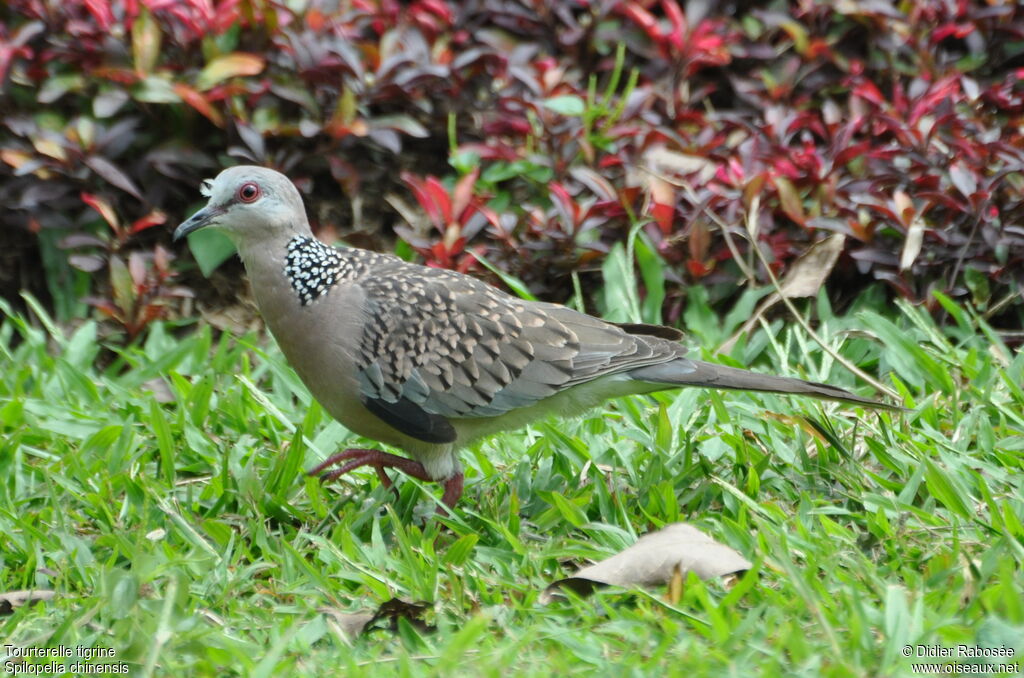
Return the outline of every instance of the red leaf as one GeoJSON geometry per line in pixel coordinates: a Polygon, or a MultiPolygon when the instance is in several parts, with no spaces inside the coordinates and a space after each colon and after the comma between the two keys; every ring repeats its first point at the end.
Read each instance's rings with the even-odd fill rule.
{"type": "Polygon", "coordinates": [[[574,231],[578,225],[579,208],[566,189],[559,182],[553,181],[549,183],[549,189],[552,195],[552,202],[562,217],[566,228],[574,231]]]}
{"type": "Polygon", "coordinates": [[[491,208],[484,205],[474,205],[474,210],[482,214],[486,219],[495,229],[498,236],[504,238],[508,238],[508,234],[501,223],[500,218],[496,212],[491,208]]]}
{"type": "Polygon", "coordinates": [[[438,242],[433,245],[430,250],[434,257],[434,265],[445,268],[449,268],[450,259],[446,249],[442,242],[438,242]]]}
{"type": "Polygon", "coordinates": [[[83,298],[83,301],[93,306],[106,315],[110,317],[117,317],[119,314],[119,310],[111,301],[96,297],[88,296],[83,298]]]}
{"type": "Polygon", "coordinates": [[[852,160],[863,155],[871,146],[871,142],[866,141],[861,143],[850,146],[837,153],[833,161],[833,167],[843,166],[852,160]]]}
{"type": "Polygon", "coordinates": [[[446,3],[441,0],[420,0],[418,5],[427,9],[435,14],[445,21],[449,25],[452,21],[454,16],[451,8],[446,3]]]}
{"type": "Polygon", "coordinates": [[[670,205],[658,203],[652,203],[650,210],[651,216],[657,224],[661,232],[666,235],[670,234],[673,228],[674,212],[674,208],[670,205]]]}
{"type": "Polygon", "coordinates": [[[463,213],[469,205],[472,198],[476,179],[479,175],[479,167],[476,167],[468,174],[460,179],[456,184],[453,192],[452,203],[452,213],[456,219],[461,219],[463,213]]]}
{"type": "Polygon", "coordinates": [[[686,263],[687,268],[691,275],[698,278],[703,277],[710,273],[710,269],[703,263],[697,260],[689,259],[686,263]]]}
{"type": "Polygon", "coordinates": [[[435,176],[428,176],[425,182],[425,186],[428,194],[438,209],[442,220],[438,227],[442,229],[452,221],[452,211],[450,198],[442,183],[435,176]]]}
{"type": "Polygon", "coordinates": [[[477,143],[468,143],[459,146],[459,152],[471,152],[477,154],[482,160],[497,160],[512,161],[518,159],[519,155],[513,148],[503,145],[499,146],[477,143]]]}
{"type": "Polygon", "coordinates": [[[880,91],[874,83],[869,80],[863,80],[852,89],[852,93],[870,102],[880,106],[884,105],[885,99],[880,91]]]}
{"type": "Polygon", "coordinates": [[[666,181],[657,177],[651,176],[648,180],[649,202],[648,211],[657,224],[663,234],[667,235],[672,232],[674,213],[674,208],[676,200],[676,191],[673,185],[666,181]]]}
{"type": "Polygon", "coordinates": [[[89,12],[103,31],[108,31],[114,22],[114,16],[111,7],[111,3],[106,0],[84,0],[84,4],[89,12]]]}
{"type": "Polygon", "coordinates": [[[183,83],[176,83],[173,87],[176,93],[189,105],[219,127],[224,127],[224,119],[220,112],[214,108],[203,94],[183,83]]]}
{"type": "Polygon", "coordinates": [[[120,227],[115,213],[112,207],[103,199],[93,194],[82,192],[80,195],[81,200],[98,212],[116,234],[120,234],[120,227]]]}
{"type": "Polygon", "coordinates": [[[325,15],[319,10],[315,8],[310,8],[305,14],[304,18],[306,25],[314,34],[318,34],[324,29],[327,20],[325,15]]]}
{"type": "Polygon", "coordinates": [[[662,0],[661,5],[672,26],[671,30],[666,36],[671,46],[677,51],[681,51],[684,44],[688,28],[686,19],[681,9],[675,0],[662,0]]]}
{"type": "Polygon", "coordinates": [[[445,223],[440,209],[433,199],[425,184],[422,180],[408,172],[402,172],[401,177],[404,182],[409,186],[419,204],[433,224],[438,230],[443,230],[445,223]]]}
{"type": "Polygon", "coordinates": [[[164,224],[167,219],[167,214],[158,209],[154,209],[147,215],[133,222],[130,228],[130,233],[134,234],[151,227],[164,224]]]}
{"type": "Polygon", "coordinates": [[[960,39],[964,38],[975,30],[975,26],[970,23],[963,23],[959,24],[951,23],[947,23],[934,30],[931,36],[931,40],[933,44],[937,43],[951,36],[960,39]]]}
{"type": "Polygon", "coordinates": [[[105,67],[99,67],[91,71],[91,74],[97,77],[104,78],[113,82],[126,85],[130,85],[134,84],[140,80],[139,75],[132,70],[123,68],[105,67]]]}
{"type": "Polygon", "coordinates": [[[660,45],[662,37],[657,21],[653,15],[638,3],[634,2],[627,2],[619,4],[617,9],[628,18],[638,24],[647,34],[651,40],[660,45]]]}

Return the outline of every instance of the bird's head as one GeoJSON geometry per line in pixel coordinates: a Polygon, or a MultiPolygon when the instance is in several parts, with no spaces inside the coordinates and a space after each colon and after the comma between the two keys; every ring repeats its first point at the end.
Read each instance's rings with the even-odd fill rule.
{"type": "Polygon", "coordinates": [[[207,205],[177,227],[173,235],[174,241],[202,228],[214,228],[224,233],[238,245],[247,242],[263,241],[269,238],[310,233],[300,193],[285,175],[270,169],[254,166],[237,166],[222,171],[215,179],[203,181],[201,191],[209,200],[207,205]]]}

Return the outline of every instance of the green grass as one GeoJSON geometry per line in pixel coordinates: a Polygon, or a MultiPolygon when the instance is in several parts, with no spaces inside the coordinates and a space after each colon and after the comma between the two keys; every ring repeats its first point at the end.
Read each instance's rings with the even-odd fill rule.
{"type": "MultiPolygon", "coordinates": [[[[315,404],[272,344],[254,336],[213,338],[207,327],[179,339],[160,325],[102,370],[94,366],[100,348],[91,321],[67,333],[47,323],[7,317],[0,333],[0,590],[51,589],[57,594],[0,618],[4,644],[112,648],[134,675],[475,675],[911,676],[903,645],[1008,645],[1022,658],[1024,631],[1024,355],[1010,351],[981,319],[949,304],[956,321],[944,329],[908,305],[880,315],[869,300],[850,317],[835,317],[819,297],[820,330],[845,357],[896,385],[913,413],[879,413],[794,398],[689,390],[616,402],[584,419],[550,422],[481,442],[464,452],[468,487],[460,508],[447,520],[430,519],[440,488],[400,477],[397,501],[368,470],[323,488],[302,471],[354,438],[315,404]],[[650,529],[685,519],[750,558],[755,567],[729,590],[719,581],[687,581],[682,599],[669,604],[663,591],[609,590],[541,606],[543,587],[589,560],[608,556],[650,529]],[[426,632],[403,620],[350,642],[324,609],[371,612],[391,597],[428,603],[426,632]],[[159,402],[150,388],[164,378],[174,401],[159,402]]],[[[799,331],[776,323],[735,347],[731,361],[854,387],[854,380],[799,331]]],[[[733,313],[724,327],[694,299],[685,321],[706,347],[724,338],[745,314],[733,313]]]]}

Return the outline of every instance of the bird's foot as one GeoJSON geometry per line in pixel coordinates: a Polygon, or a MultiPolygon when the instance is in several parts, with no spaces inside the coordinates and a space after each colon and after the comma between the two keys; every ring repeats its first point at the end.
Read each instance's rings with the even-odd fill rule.
{"type": "MultiPolygon", "coordinates": [[[[322,482],[332,481],[351,471],[364,466],[373,466],[382,484],[388,488],[392,487],[392,481],[385,472],[384,468],[395,468],[416,479],[427,481],[435,481],[420,462],[374,449],[355,448],[345,450],[329,458],[308,472],[307,475],[320,475],[322,482]],[[324,473],[327,468],[340,465],[340,468],[324,473]]],[[[460,471],[443,482],[444,488],[442,499],[444,505],[454,507],[463,492],[463,475],[460,471]]],[[[444,515],[448,513],[440,506],[437,513],[444,515]]]]}

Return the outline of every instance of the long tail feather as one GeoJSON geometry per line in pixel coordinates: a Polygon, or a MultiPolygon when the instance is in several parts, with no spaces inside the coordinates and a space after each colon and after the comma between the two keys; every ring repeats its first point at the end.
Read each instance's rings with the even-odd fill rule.
{"type": "Polygon", "coordinates": [[[675,385],[804,395],[817,398],[856,404],[879,409],[900,410],[904,408],[858,396],[844,389],[826,384],[794,378],[763,374],[711,363],[682,359],[636,369],[630,372],[631,377],[638,380],[675,385]]]}

